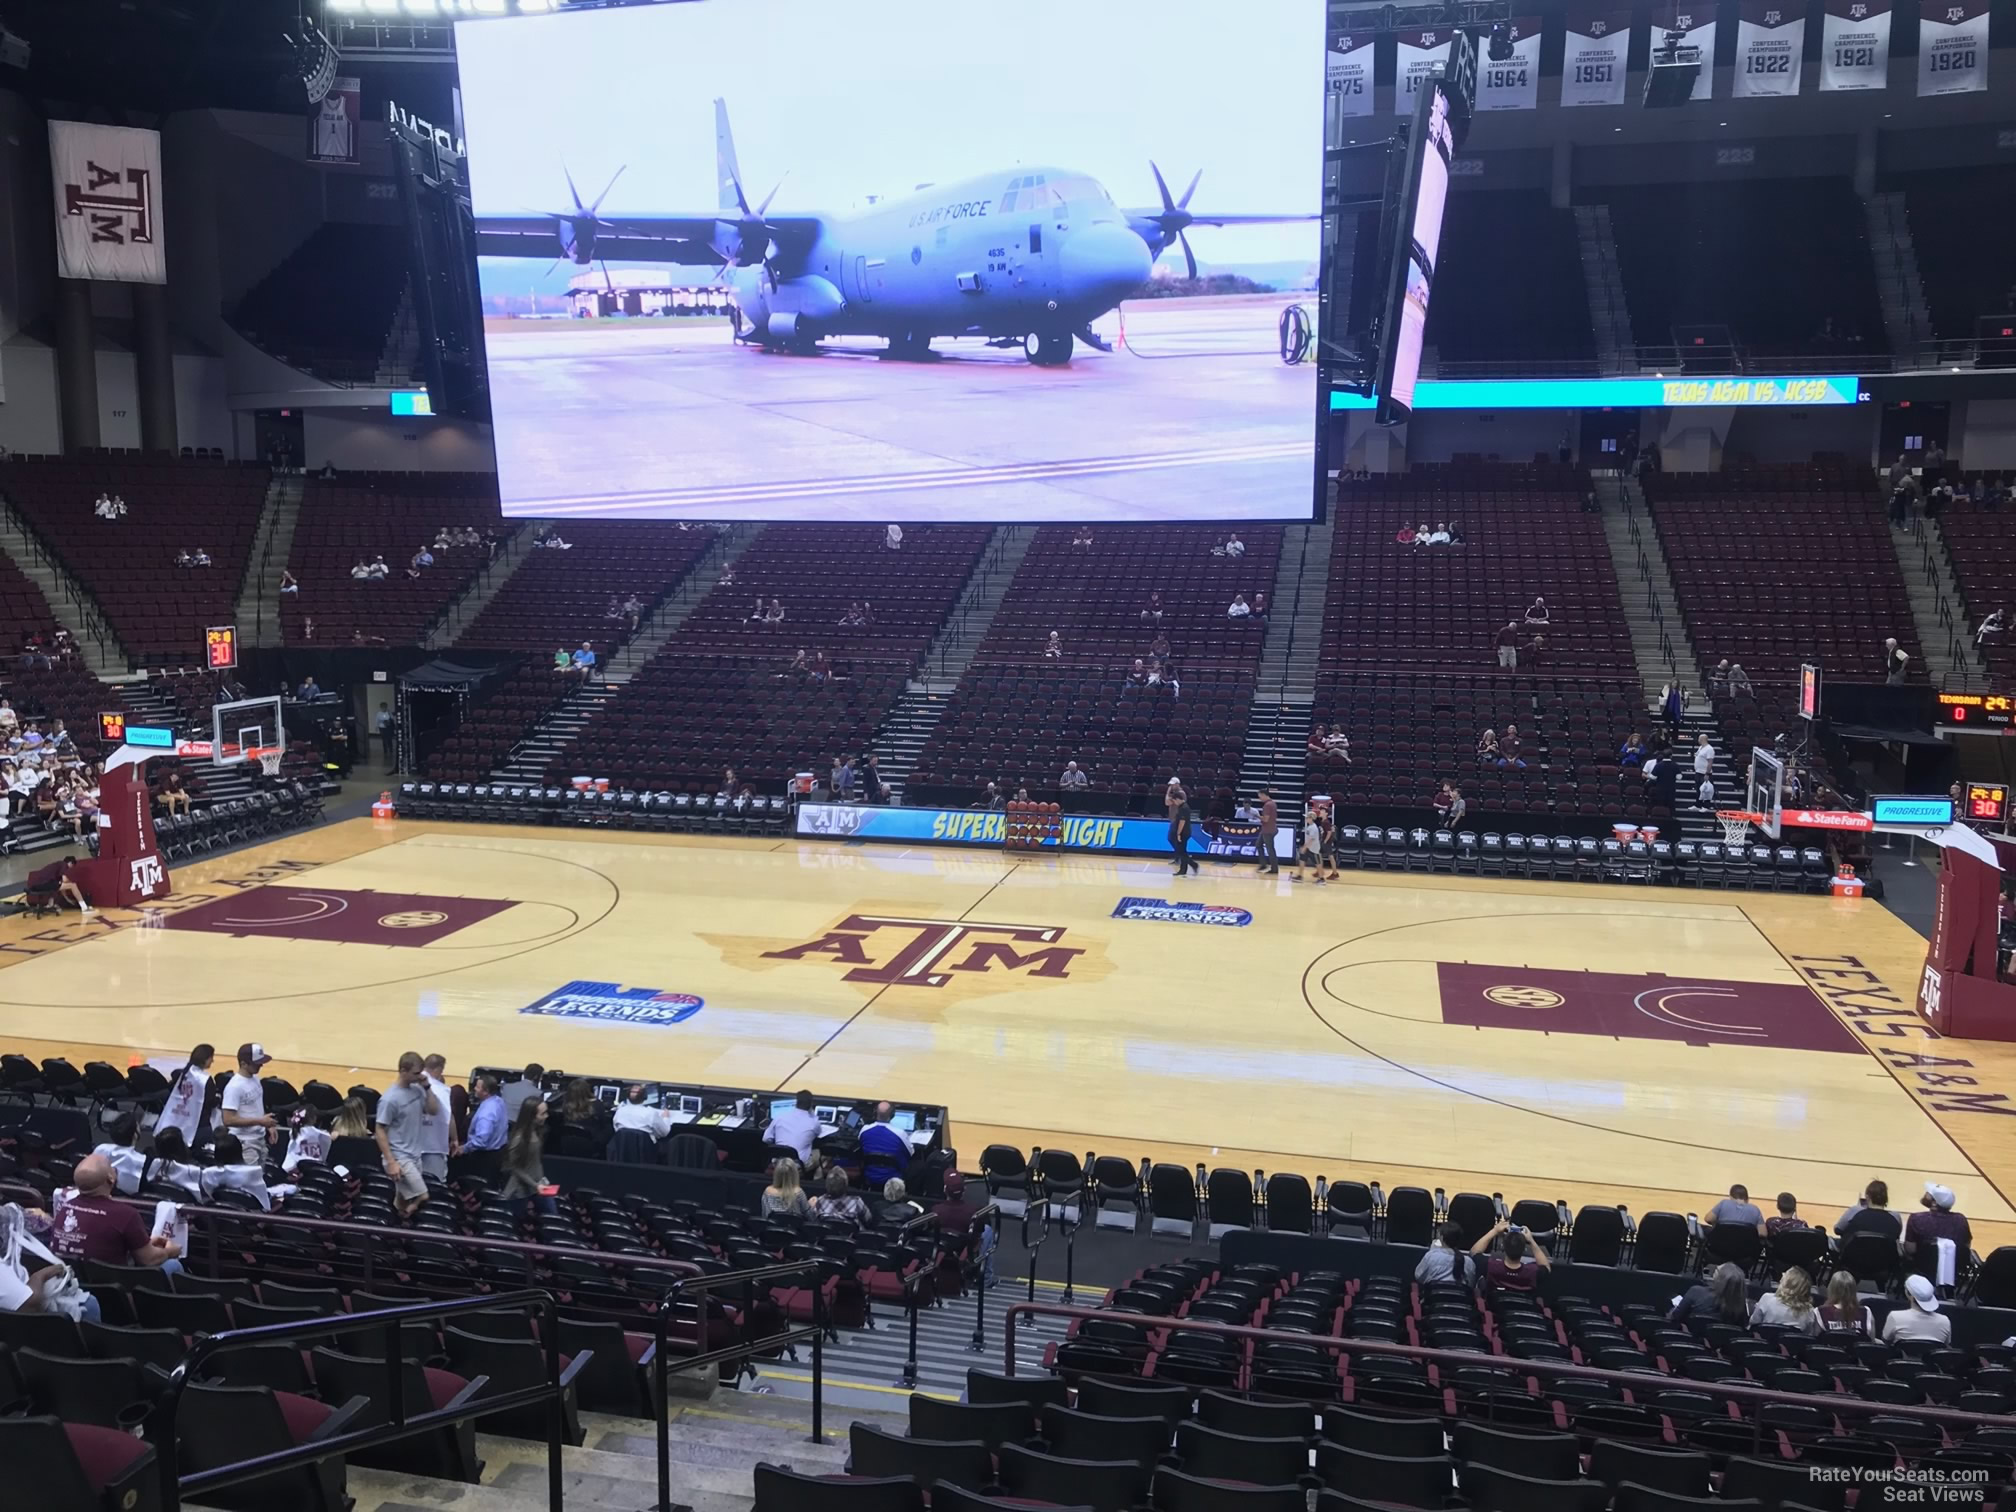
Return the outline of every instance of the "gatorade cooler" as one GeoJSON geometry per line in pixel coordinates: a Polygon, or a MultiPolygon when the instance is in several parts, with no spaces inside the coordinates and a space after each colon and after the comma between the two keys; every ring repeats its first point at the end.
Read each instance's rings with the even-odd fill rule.
{"type": "Polygon", "coordinates": [[[397,815],[390,790],[383,790],[372,806],[372,817],[376,820],[393,820],[397,815]]]}
{"type": "Polygon", "coordinates": [[[1830,893],[1836,897],[1859,897],[1863,895],[1865,883],[1855,872],[1851,865],[1842,863],[1830,882],[1830,893]]]}

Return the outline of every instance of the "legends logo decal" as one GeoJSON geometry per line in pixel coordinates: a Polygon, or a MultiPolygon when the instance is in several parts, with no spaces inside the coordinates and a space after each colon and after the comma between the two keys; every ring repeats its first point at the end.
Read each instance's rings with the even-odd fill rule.
{"type": "Polygon", "coordinates": [[[864,909],[844,917],[812,938],[769,940],[707,936],[730,963],[758,971],[795,963],[843,967],[839,979],[878,991],[893,987],[996,990],[1100,978],[1111,968],[1096,941],[1068,935],[1064,927],[979,920],[949,920],[919,917],[898,909],[864,909]]]}
{"type": "Polygon", "coordinates": [[[614,983],[576,980],[519,1010],[522,1015],[547,1016],[566,1019],[656,1027],[681,1024],[701,1011],[705,1001],[698,996],[646,987],[624,987],[614,983]]]}
{"type": "Polygon", "coordinates": [[[1250,924],[1253,917],[1249,911],[1228,905],[1193,902],[1172,902],[1159,898],[1124,896],[1113,911],[1112,917],[1131,920],[1176,922],[1219,926],[1242,927],[1250,924]]]}

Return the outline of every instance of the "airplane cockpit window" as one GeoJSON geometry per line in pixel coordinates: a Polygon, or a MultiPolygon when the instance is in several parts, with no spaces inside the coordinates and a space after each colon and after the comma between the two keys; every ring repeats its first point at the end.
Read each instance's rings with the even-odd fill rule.
{"type": "Polygon", "coordinates": [[[1110,195],[1100,183],[1092,178],[1076,175],[1061,179],[1048,190],[1064,208],[1088,223],[1102,223],[1118,221],[1119,216],[1110,195]]]}

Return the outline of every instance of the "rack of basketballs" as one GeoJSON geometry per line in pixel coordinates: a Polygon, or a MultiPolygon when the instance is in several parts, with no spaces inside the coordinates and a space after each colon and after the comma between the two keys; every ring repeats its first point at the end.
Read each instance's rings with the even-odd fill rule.
{"type": "Polygon", "coordinates": [[[1005,813],[1004,847],[1010,850],[1037,849],[1058,843],[1061,833],[1061,807],[1055,803],[1024,802],[1016,801],[1007,803],[1005,813]]]}

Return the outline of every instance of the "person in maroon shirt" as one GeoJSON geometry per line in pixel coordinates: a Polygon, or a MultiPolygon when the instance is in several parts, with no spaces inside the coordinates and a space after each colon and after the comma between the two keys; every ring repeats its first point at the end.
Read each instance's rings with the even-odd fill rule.
{"type": "Polygon", "coordinates": [[[1472,1253],[1483,1254],[1496,1244],[1499,1251],[1487,1261],[1484,1283],[1487,1290],[1530,1292],[1536,1290],[1540,1273],[1550,1268],[1551,1262],[1545,1251],[1524,1228],[1512,1228],[1506,1220],[1502,1219],[1470,1248],[1472,1253]]]}
{"type": "Polygon", "coordinates": [[[67,1263],[85,1260],[107,1264],[159,1268],[170,1274],[180,1271],[179,1248],[169,1239],[152,1237],[138,1210],[114,1196],[114,1177],[109,1161],[95,1153],[77,1164],[73,1178],[78,1194],[62,1205],[50,1243],[51,1251],[67,1263]]]}
{"type": "Polygon", "coordinates": [[[1929,1277],[1933,1275],[1937,1261],[1937,1240],[1946,1239],[1954,1242],[1956,1266],[1964,1269],[1971,1247],[1971,1226],[1964,1216],[1954,1211],[1955,1196],[1951,1189],[1929,1181],[1920,1200],[1925,1210],[1910,1217],[1904,1228],[1902,1249],[1910,1270],[1929,1277]]]}

